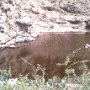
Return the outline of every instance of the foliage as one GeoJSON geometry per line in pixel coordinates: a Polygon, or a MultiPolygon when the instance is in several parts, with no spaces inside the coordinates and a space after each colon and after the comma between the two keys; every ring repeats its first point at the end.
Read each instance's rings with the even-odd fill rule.
{"type": "MultiPolygon", "coordinates": [[[[4,73],[1,73],[0,78],[0,90],[68,90],[66,89],[71,90],[90,90],[90,73],[86,74],[81,75],[83,76],[78,77],[74,76],[76,77],[72,78],[68,76],[69,77],[63,77],[65,78],[61,79],[57,77],[53,77],[53,79],[49,79],[46,83],[45,80],[43,77],[37,75],[35,76],[35,80],[31,80],[27,78],[27,75],[23,77],[21,76],[17,78],[9,78],[8,76],[12,75],[11,74],[4,70],[5,71],[1,71],[4,73]],[[2,79],[3,78],[5,79],[2,79]],[[72,89],[69,89],[70,88],[72,89]]],[[[67,75],[68,73],[73,71],[71,68],[69,72],[69,70],[67,70],[67,75]]]]}

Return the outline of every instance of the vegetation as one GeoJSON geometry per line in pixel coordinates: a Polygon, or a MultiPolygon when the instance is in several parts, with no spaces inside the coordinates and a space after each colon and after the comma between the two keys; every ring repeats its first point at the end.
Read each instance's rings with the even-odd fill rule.
{"type": "MultiPolygon", "coordinates": [[[[27,75],[23,77],[21,76],[17,78],[11,78],[10,69],[9,71],[3,70],[1,71],[0,80],[0,90],[90,90],[90,73],[86,74],[85,73],[81,76],[79,77],[75,76],[74,78],[68,77],[70,76],[64,77],[61,81],[61,79],[57,77],[53,77],[53,79],[49,79],[46,83],[45,80],[43,77],[37,75],[35,76],[35,80],[31,80],[27,78],[27,75]]],[[[69,71],[69,70],[66,71],[67,75],[69,73],[72,71],[71,69],[70,72],[69,71]]]]}

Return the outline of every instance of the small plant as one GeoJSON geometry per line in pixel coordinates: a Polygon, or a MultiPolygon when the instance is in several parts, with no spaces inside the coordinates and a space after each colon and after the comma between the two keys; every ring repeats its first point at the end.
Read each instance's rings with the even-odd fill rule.
{"type": "Polygon", "coordinates": [[[71,68],[72,69],[66,69],[65,72],[68,76],[69,78],[70,74],[74,74],[72,75],[76,76],[75,73],[75,69],[71,68]]]}
{"type": "Polygon", "coordinates": [[[0,70],[0,79],[1,81],[5,81],[13,76],[11,74],[11,69],[8,70],[0,70]]]}

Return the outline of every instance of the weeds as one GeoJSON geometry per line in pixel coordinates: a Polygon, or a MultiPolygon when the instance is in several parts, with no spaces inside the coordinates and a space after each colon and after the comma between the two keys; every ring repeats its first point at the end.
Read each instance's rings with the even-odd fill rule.
{"type": "MultiPolygon", "coordinates": [[[[46,80],[42,77],[38,75],[36,76],[35,80],[28,79],[27,76],[27,75],[23,77],[21,76],[17,78],[13,79],[14,78],[9,79],[11,78],[4,79],[2,82],[1,78],[6,76],[2,76],[4,75],[2,72],[1,76],[3,77],[0,77],[0,90],[90,90],[90,73],[86,74],[81,75],[83,76],[77,77],[77,76],[73,78],[72,78],[68,76],[69,77],[63,77],[65,78],[61,79],[57,77],[53,77],[53,79],[49,79],[46,83],[45,81],[46,80]]],[[[71,70],[72,71],[68,70],[66,71],[69,76],[69,73],[73,72],[74,74],[74,72],[75,71],[71,70]]],[[[7,74],[9,77],[8,73],[7,74]]]]}

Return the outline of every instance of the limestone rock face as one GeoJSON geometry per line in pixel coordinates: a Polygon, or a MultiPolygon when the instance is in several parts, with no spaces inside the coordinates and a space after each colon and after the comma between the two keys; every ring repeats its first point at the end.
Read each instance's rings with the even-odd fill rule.
{"type": "Polygon", "coordinates": [[[40,32],[53,31],[63,32],[66,31],[73,31],[77,32],[78,30],[85,31],[87,28],[87,26],[89,23],[84,22],[89,20],[87,19],[90,19],[90,0],[0,0],[0,47],[11,47],[13,43],[14,44],[18,42],[21,42],[35,40],[37,36],[38,36],[40,32]]]}
{"type": "MultiPolygon", "coordinates": [[[[74,68],[75,70],[76,75],[79,75],[85,71],[87,66],[87,71],[89,70],[90,64],[90,46],[89,48],[90,40],[90,33],[55,33],[51,33],[47,32],[49,33],[41,33],[39,37],[35,40],[30,42],[24,43],[16,44],[17,47],[1,48],[0,53],[0,69],[6,69],[11,68],[12,72],[12,76],[14,77],[18,77],[20,74],[24,75],[28,74],[29,79],[30,78],[33,78],[33,75],[32,75],[36,68],[37,68],[38,64],[43,68],[45,68],[45,74],[44,76],[46,80],[50,78],[51,78],[56,75],[57,76],[61,78],[65,76],[65,70],[69,68],[74,68]],[[86,65],[85,67],[83,66],[86,65]]],[[[42,75],[42,71],[40,69],[37,73],[40,75],[42,75]]]]}
{"type": "Polygon", "coordinates": [[[72,13],[85,13],[83,14],[87,13],[85,14],[90,14],[89,12],[90,12],[89,8],[90,10],[90,1],[88,0],[82,0],[84,1],[80,0],[60,0],[60,4],[59,2],[60,6],[59,4],[60,8],[61,8],[66,11],[72,13]]]}

